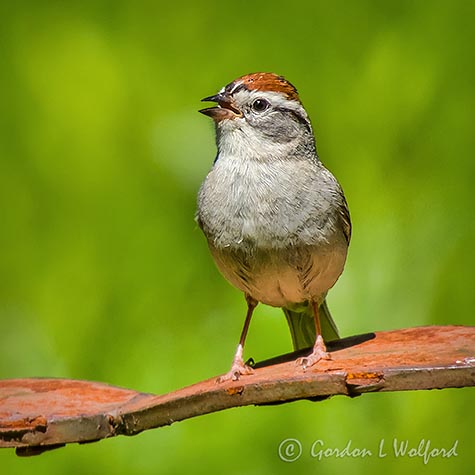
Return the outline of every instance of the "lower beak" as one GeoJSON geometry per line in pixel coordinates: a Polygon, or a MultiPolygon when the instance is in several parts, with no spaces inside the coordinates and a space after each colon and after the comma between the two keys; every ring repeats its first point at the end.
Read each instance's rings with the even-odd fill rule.
{"type": "Polygon", "coordinates": [[[218,94],[206,97],[207,98],[202,99],[202,102],[217,102],[218,104],[212,107],[199,110],[199,112],[210,117],[217,122],[227,119],[234,119],[238,117],[242,117],[242,113],[238,109],[234,107],[232,103],[227,96],[219,92],[218,94]]]}

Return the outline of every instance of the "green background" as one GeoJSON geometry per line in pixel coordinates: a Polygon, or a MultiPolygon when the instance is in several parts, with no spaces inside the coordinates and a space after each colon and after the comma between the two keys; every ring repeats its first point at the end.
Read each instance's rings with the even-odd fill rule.
{"type": "MultiPolygon", "coordinates": [[[[475,223],[473,208],[475,95],[475,1],[361,1],[315,2],[250,2],[2,2],[0,12],[0,378],[48,376],[96,380],[144,391],[164,393],[228,370],[244,317],[245,301],[217,272],[194,218],[196,193],[216,154],[211,120],[197,113],[201,100],[241,74],[257,71],[273,71],[284,75],[296,85],[313,122],[320,156],[342,183],[351,209],[354,232],[346,270],[328,300],[343,335],[431,324],[473,324],[475,223]]],[[[12,450],[0,450],[0,473],[70,474],[247,473],[395,473],[467,474],[475,464],[474,395],[472,388],[437,391],[367,395],[356,399],[337,397],[320,403],[298,402],[276,407],[246,407],[195,418],[131,438],[122,437],[84,446],[74,445],[31,459],[17,459],[12,450]],[[387,457],[314,459],[308,454],[313,441],[322,439],[327,447],[344,447],[350,439],[353,447],[376,450],[383,437],[388,445],[395,438],[417,446],[422,438],[447,449],[458,439],[457,458],[431,460],[427,466],[419,459],[387,457]],[[296,463],[283,463],[276,452],[280,441],[290,437],[300,439],[305,453],[296,463]]],[[[280,310],[261,306],[256,310],[245,353],[258,360],[291,350],[290,337],[280,310]]]]}

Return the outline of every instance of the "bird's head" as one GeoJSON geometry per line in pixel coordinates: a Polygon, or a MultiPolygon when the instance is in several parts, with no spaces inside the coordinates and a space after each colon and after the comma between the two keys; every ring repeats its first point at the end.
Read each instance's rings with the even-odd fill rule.
{"type": "Polygon", "coordinates": [[[200,112],[212,118],[215,122],[217,131],[218,147],[226,145],[242,146],[269,152],[271,148],[297,141],[296,146],[302,141],[310,148],[314,147],[314,137],[308,116],[300,101],[296,88],[288,81],[281,76],[271,73],[252,73],[238,78],[221,89],[217,94],[204,98],[203,102],[217,102],[215,106],[200,110],[200,112]]]}

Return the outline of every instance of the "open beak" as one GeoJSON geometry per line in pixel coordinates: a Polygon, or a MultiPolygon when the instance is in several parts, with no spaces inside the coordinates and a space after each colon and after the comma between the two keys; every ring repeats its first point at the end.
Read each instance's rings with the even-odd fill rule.
{"type": "Polygon", "coordinates": [[[202,102],[217,102],[217,105],[212,107],[199,110],[199,112],[210,117],[217,122],[227,119],[233,119],[237,117],[242,117],[241,111],[235,107],[231,99],[226,95],[222,93],[218,93],[218,94],[206,97],[207,98],[202,99],[202,102]]]}

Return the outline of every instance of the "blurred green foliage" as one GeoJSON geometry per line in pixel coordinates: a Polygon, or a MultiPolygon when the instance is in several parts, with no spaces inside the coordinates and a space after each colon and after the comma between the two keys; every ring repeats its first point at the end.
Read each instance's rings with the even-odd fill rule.
{"type": "MultiPolygon", "coordinates": [[[[474,215],[473,211],[475,94],[474,1],[322,1],[221,3],[207,0],[202,2],[60,1],[1,2],[0,11],[0,374],[2,378],[44,376],[91,379],[150,392],[166,392],[228,369],[246,309],[242,296],[219,276],[193,218],[196,192],[215,155],[212,122],[197,113],[200,100],[241,74],[257,71],[275,71],[295,83],[315,126],[320,157],[342,183],[352,211],[354,234],[346,271],[328,298],[343,335],[427,324],[473,324],[474,294],[474,215]]],[[[117,438],[85,446],[75,445],[31,459],[16,459],[12,451],[0,451],[1,473],[69,474],[246,473],[397,473],[466,474],[474,464],[473,389],[369,395],[356,399],[336,398],[320,403],[301,402],[277,407],[243,408],[201,417],[130,438],[117,438]],[[458,458],[432,460],[426,465],[419,459],[381,457],[312,459],[309,454],[310,443],[321,438],[327,446],[343,448],[351,438],[354,447],[376,449],[380,440],[407,439],[415,446],[423,438],[440,447],[450,447],[458,439],[458,458]],[[276,452],[281,439],[299,438],[305,451],[295,464],[281,462],[276,452]]],[[[245,354],[258,360],[290,350],[290,337],[280,310],[260,306],[253,322],[245,354]]]]}

